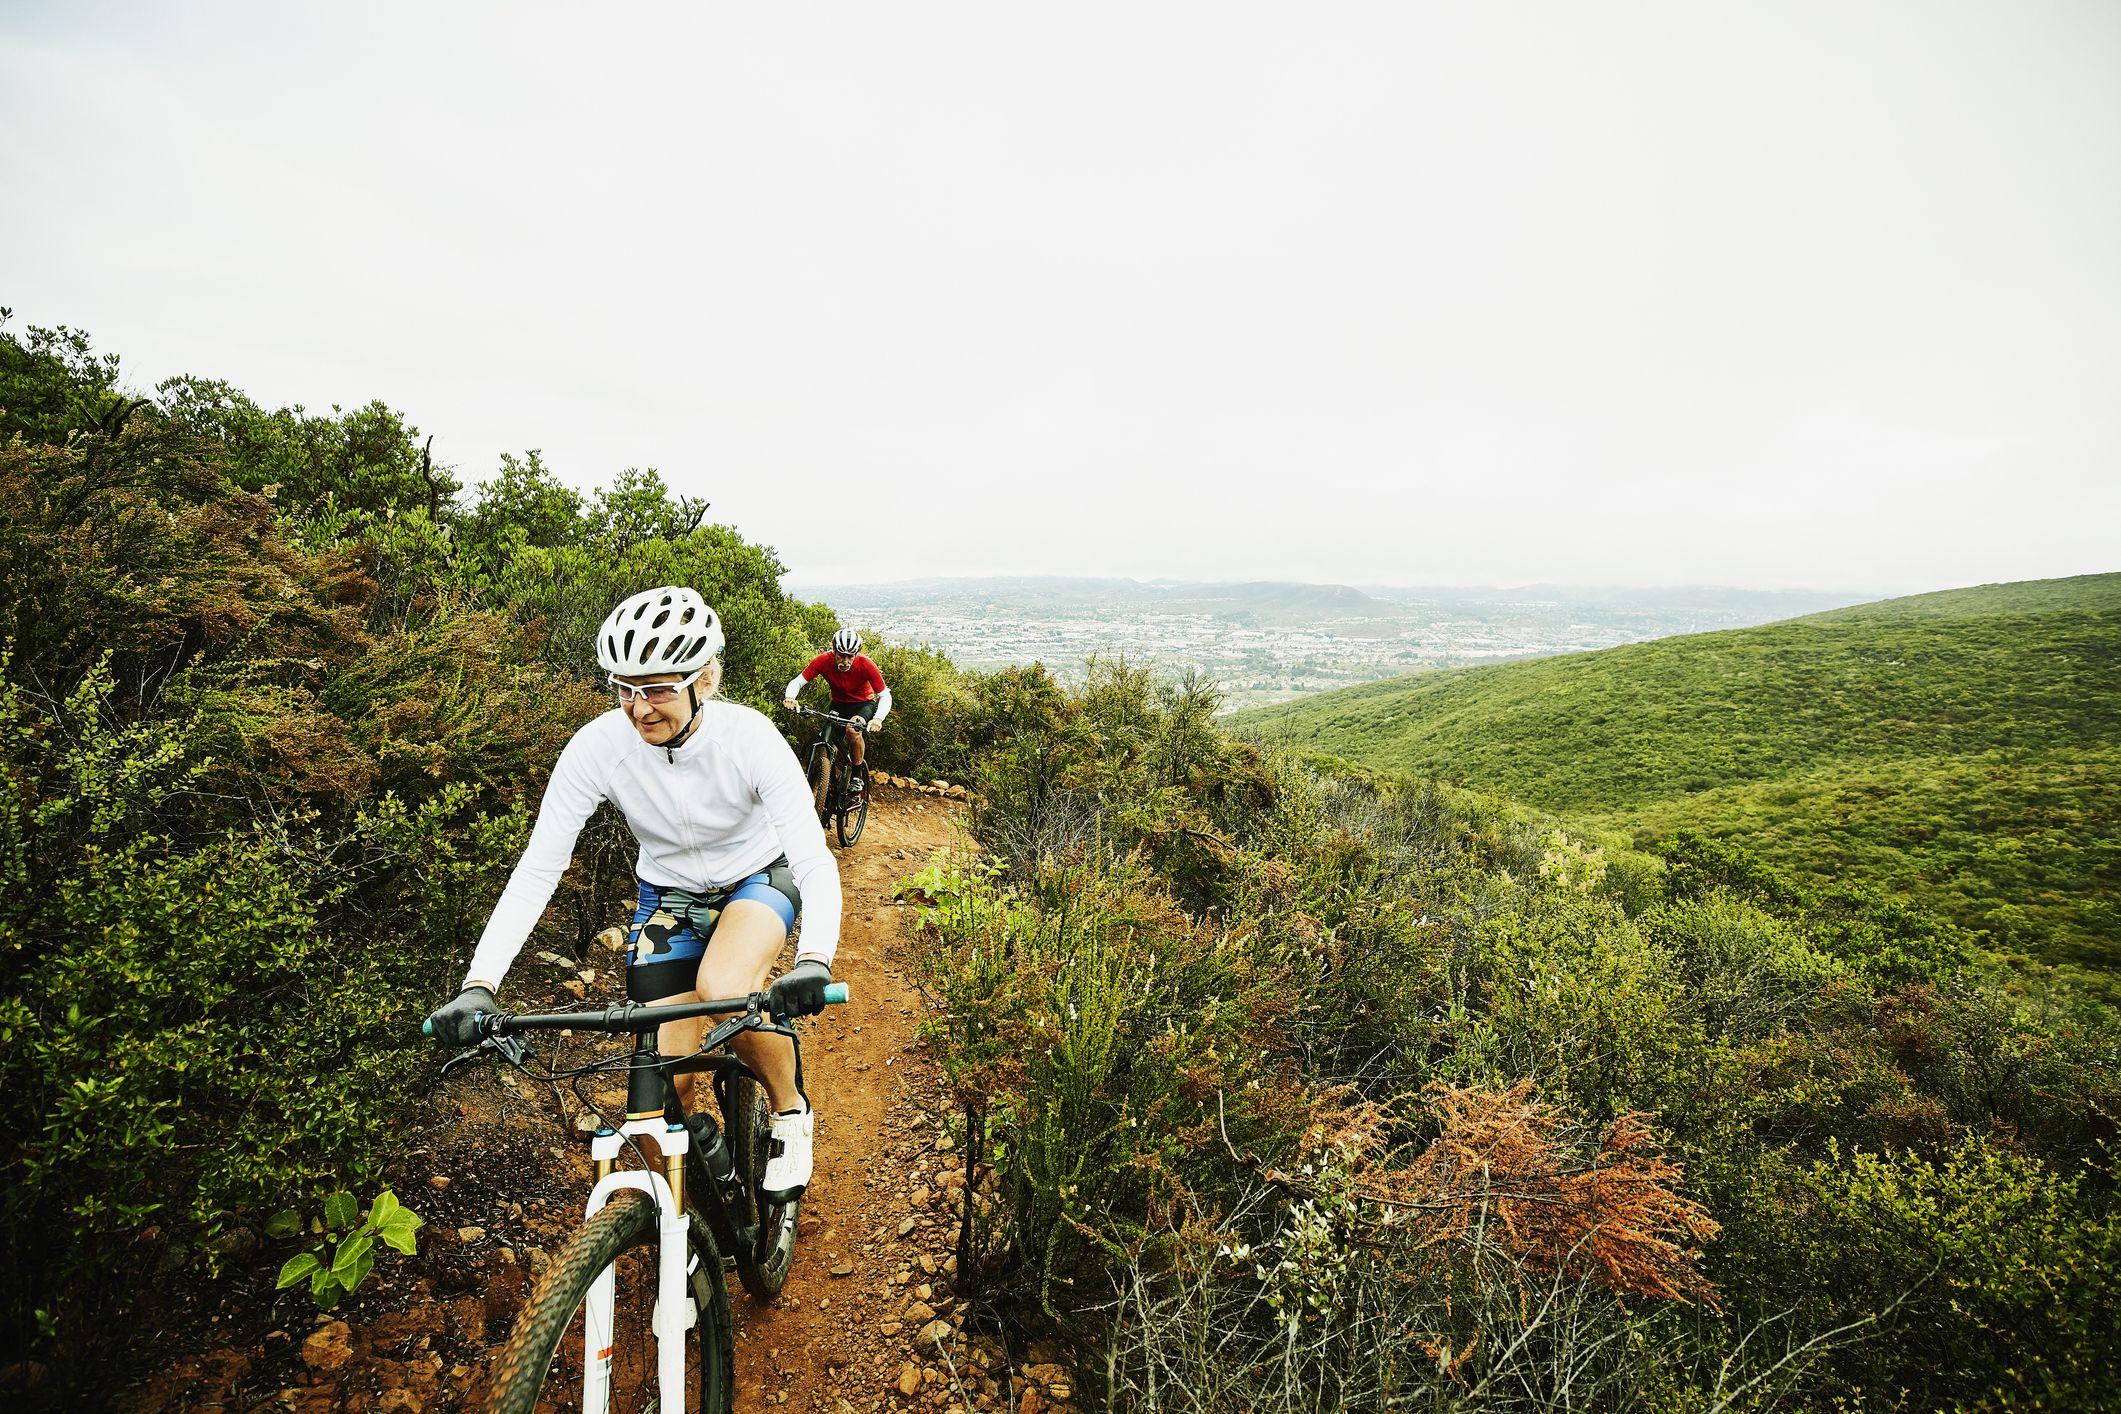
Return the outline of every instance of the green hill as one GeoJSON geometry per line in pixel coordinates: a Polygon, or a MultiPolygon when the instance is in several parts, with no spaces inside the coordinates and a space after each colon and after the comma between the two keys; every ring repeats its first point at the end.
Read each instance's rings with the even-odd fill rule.
{"type": "Polygon", "coordinates": [[[1740,841],[1782,866],[1818,878],[1864,878],[1990,934],[1997,945],[2110,973],[2121,968],[2121,573],[1960,589],[1840,609],[1762,627],[1682,637],[1557,658],[1425,674],[1340,690],[1235,718],[1244,732],[1359,762],[1501,792],[1600,827],[1657,836],[1682,827],[1740,841]]]}

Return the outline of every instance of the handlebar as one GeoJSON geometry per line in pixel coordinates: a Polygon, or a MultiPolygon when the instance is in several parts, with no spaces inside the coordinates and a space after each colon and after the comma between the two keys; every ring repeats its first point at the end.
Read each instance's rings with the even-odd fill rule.
{"type": "MultiPolygon", "coordinates": [[[[764,991],[740,998],[651,1006],[629,1002],[595,1011],[515,1014],[477,1012],[475,1020],[482,1037],[511,1035],[533,1030],[577,1029],[617,1034],[644,1034],[668,1022],[713,1015],[763,1011],[767,995],[764,991]]],[[[827,1005],[845,1004],[852,998],[847,983],[833,982],[826,985],[824,999],[827,1005]]],[[[433,1036],[431,1019],[422,1023],[422,1034],[433,1036]]]]}
{"type": "Polygon", "coordinates": [[[795,709],[798,715],[815,718],[843,726],[852,727],[858,730],[865,729],[868,724],[865,718],[840,715],[803,706],[799,706],[795,709]]]}

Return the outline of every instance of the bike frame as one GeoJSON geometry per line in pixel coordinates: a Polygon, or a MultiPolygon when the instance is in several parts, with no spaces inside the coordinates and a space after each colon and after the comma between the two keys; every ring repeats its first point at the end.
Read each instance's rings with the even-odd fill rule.
{"type": "MultiPolygon", "coordinates": [[[[693,1140],[673,1079],[679,1074],[730,1071],[752,1074],[737,1056],[717,1053],[746,1029],[786,1035],[796,1047],[796,1081],[801,1090],[800,1040],[788,1026],[767,1019],[761,1009],[764,993],[747,998],[650,1007],[631,1003],[594,1012],[481,1016],[480,1029],[491,1041],[528,1031],[571,1028],[637,1035],[628,1067],[627,1118],[618,1128],[602,1127],[590,1138],[596,1178],[585,1204],[584,1222],[605,1208],[617,1193],[631,1189],[646,1193],[657,1209],[657,1283],[651,1330],[657,1342],[658,1407],[673,1414],[685,1414],[685,1335],[699,1322],[698,1310],[687,1281],[690,1250],[686,1162],[693,1140]],[[741,1012],[715,1026],[693,1055],[666,1061],[659,1053],[655,1032],[664,1022],[741,1012]],[[616,1167],[629,1139],[653,1136],[662,1153],[662,1171],[616,1167]]],[[[608,1414],[615,1348],[616,1268],[612,1264],[595,1277],[583,1305],[583,1414],[608,1414]]],[[[706,1184],[707,1192],[694,1197],[720,1243],[734,1252],[757,1242],[761,1229],[755,1214],[731,1211],[727,1195],[706,1184]]],[[[848,994],[844,984],[829,985],[827,1002],[845,1002],[848,994]]]]}

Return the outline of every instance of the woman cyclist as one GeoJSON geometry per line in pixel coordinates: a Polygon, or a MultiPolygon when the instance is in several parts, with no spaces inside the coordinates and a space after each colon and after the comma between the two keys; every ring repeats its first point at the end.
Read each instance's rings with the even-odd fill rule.
{"type": "Polygon", "coordinates": [[[863,724],[847,731],[852,770],[849,777],[856,792],[866,789],[865,737],[880,730],[891,708],[891,692],[874,661],[862,653],[862,639],[854,630],[842,628],[833,635],[830,651],[818,655],[785,687],[783,706],[791,712],[797,710],[797,696],[808,683],[822,674],[827,682],[833,714],[858,718],[863,724]]]}
{"type": "MultiPolygon", "coordinates": [[[[638,900],[628,949],[627,992],[633,1001],[661,1005],[758,991],[806,903],[808,908],[796,963],[770,990],[776,1014],[806,1015],[822,1010],[842,912],[839,880],[799,764],[770,720],[753,709],[717,699],[724,634],[715,612],[690,588],[669,586],[628,597],[611,612],[598,632],[598,655],[619,704],[577,730],[555,764],[530,840],[487,924],[458,995],[431,1016],[433,1035],[448,1045],[476,1043],[475,1014],[499,1010],[494,994],[566,870],[582,825],[603,800],[617,805],[638,842],[638,900]]],[[[773,1148],[762,1187],[776,1202],[800,1194],[811,1175],[813,1120],[797,1084],[793,1047],[785,1036],[746,1032],[733,1045],[763,1083],[773,1110],[773,1148]]],[[[657,1043],[666,1057],[696,1051],[704,1020],[664,1024],[657,1043]]],[[[693,1076],[675,1077],[688,1107],[693,1076]]]]}

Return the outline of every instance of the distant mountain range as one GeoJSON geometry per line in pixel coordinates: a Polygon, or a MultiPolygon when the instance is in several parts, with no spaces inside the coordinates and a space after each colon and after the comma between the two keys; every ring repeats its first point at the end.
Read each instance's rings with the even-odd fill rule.
{"type": "Polygon", "coordinates": [[[1876,596],[1852,592],[1800,590],[1762,591],[1713,586],[1657,588],[1538,585],[1514,587],[1474,586],[1402,586],[1368,587],[1283,581],[1199,581],[1049,576],[929,578],[882,583],[830,585],[790,582],[789,591],[811,599],[879,607],[988,605],[1049,612],[1070,607],[1122,608],[1131,611],[1379,616],[1402,616],[1410,609],[1446,610],[1474,606],[1573,608],[1614,613],[1699,614],[1759,622],[1863,602],[1876,596]]]}
{"type": "Polygon", "coordinates": [[[1120,608],[1137,612],[1299,611],[1341,613],[1394,613],[1395,604],[1348,586],[1264,581],[1219,583],[1042,576],[1036,577],[935,578],[880,584],[809,586],[794,583],[789,589],[807,598],[881,606],[1005,605],[1020,610],[1049,612],[1069,608],[1120,608]]]}

